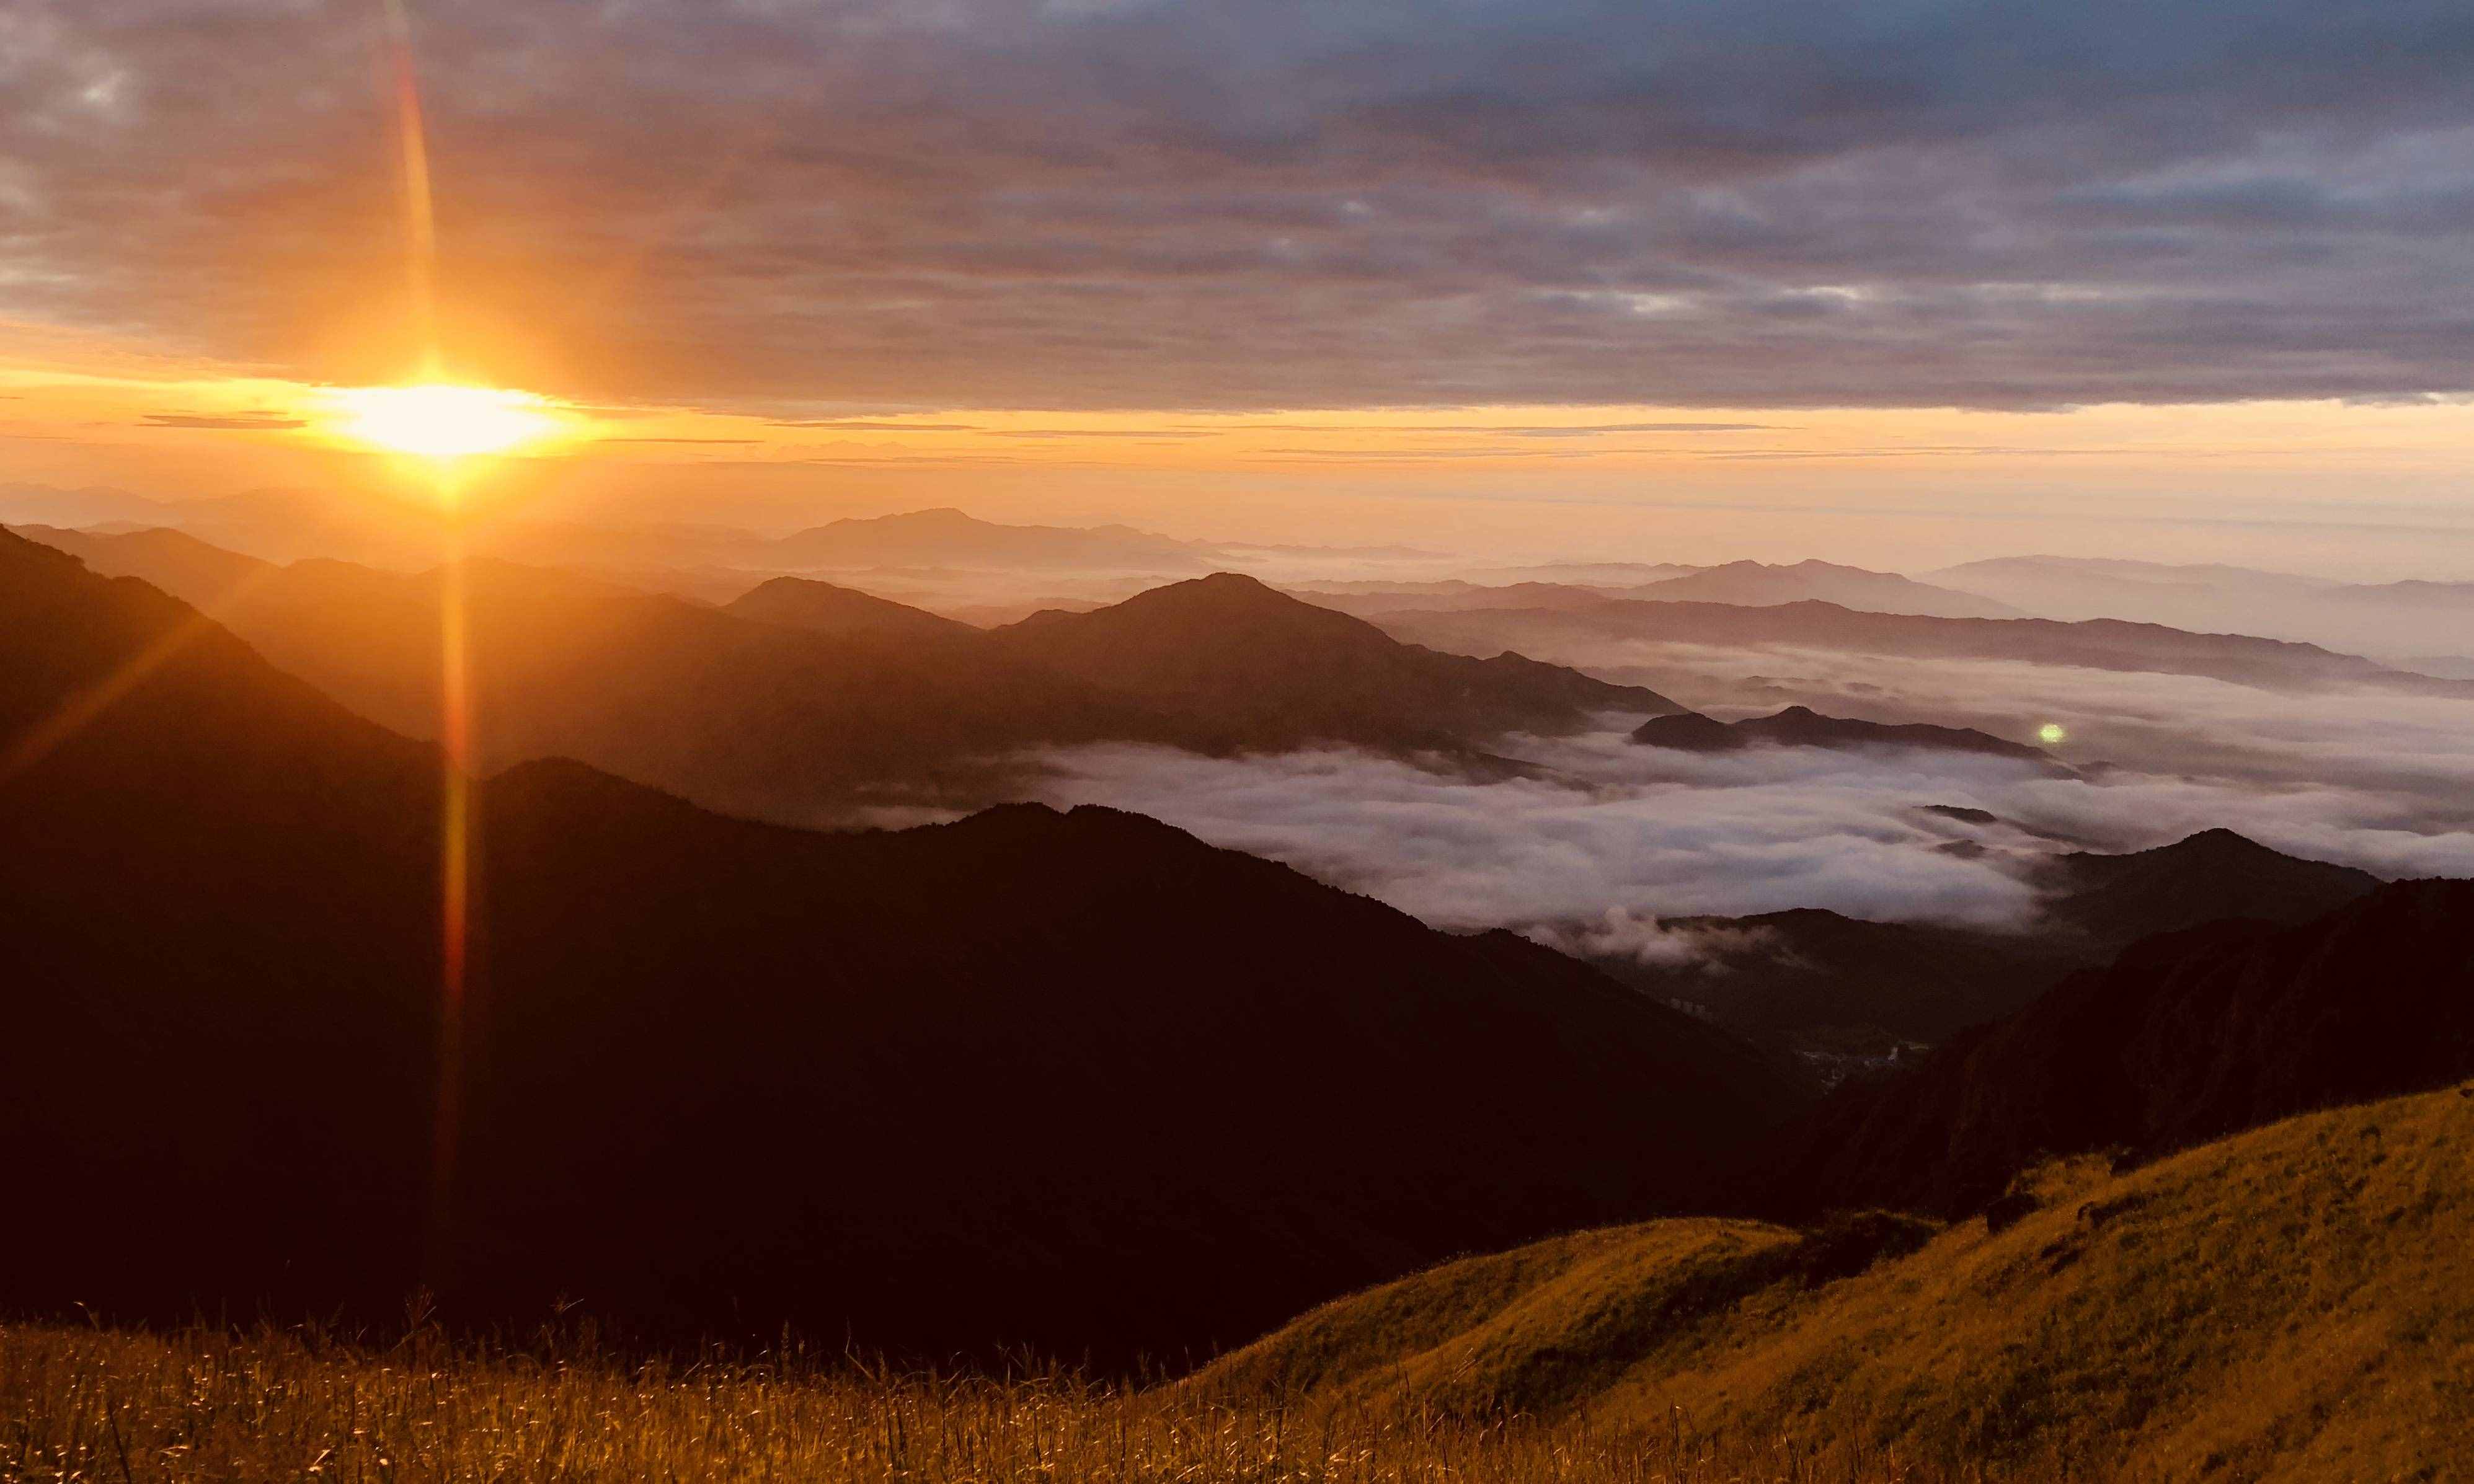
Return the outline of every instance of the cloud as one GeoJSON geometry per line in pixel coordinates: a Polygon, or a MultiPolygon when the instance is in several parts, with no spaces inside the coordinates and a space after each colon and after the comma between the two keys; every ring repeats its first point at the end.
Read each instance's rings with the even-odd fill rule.
{"type": "MultiPolygon", "coordinates": [[[[432,0],[415,14],[438,204],[443,326],[459,360],[575,396],[730,401],[799,418],[802,405],[1272,408],[1507,402],[2020,406],[2283,396],[2405,397],[2474,385],[2474,15],[2455,0],[2097,0],[2071,6],[1690,0],[1189,0],[1181,5],[886,0],[822,6],[665,0],[528,5],[432,0]]],[[[14,314],[157,332],[182,345],[347,383],[402,371],[400,215],[371,12],[286,0],[24,0],[0,24],[0,207],[8,213],[14,314]]]]}
{"type": "Polygon", "coordinates": [[[298,429],[307,425],[305,419],[276,414],[248,414],[211,415],[163,413],[144,414],[144,425],[168,428],[251,431],[298,429]]]}
{"type": "Polygon", "coordinates": [[[1322,753],[1226,761],[1141,747],[1080,748],[1054,755],[1044,796],[1058,802],[1102,802],[1152,814],[1218,843],[1281,859],[1331,882],[1370,894],[1440,925],[1461,928],[1603,921],[1611,910],[1654,917],[1747,914],[1818,905],[1868,918],[1947,920],[1994,926],[2022,922],[2033,908],[2030,889],[2001,868],[1934,851],[1953,832],[1915,808],[1959,788],[1977,795],[2023,771],[2005,762],[1790,751],[1697,757],[1629,746],[1619,735],[1530,744],[1519,750],[1557,770],[1549,778],[1480,781],[1360,754],[1322,753]]]}
{"type": "Polygon", "coordinates": [[[2360,692],[2283,696],[2200,679],[1978,662],[1921,662],[1788,653],[1701,657],[1700,685],[1736,697],[1732,706],[1680,690],[1723,714],[1768,711],[1791,698],[1883,720],[1933,720],[2021,735],[2039,719],[2058,719],[2071,730],[2070,760],[2116,764],[2070,779],[1999,760],[1909,751],[1759,750],[1708,757],[1631,746],[1620,732],[1567,739],[1512,739],[1503,750],[1544,765],[1540,777],[1490,782],[1347,752],[1220,761],[1155,749],[1082,748],[1052,755],[1044,796],[1060,802],[1106,802],[1153,814],[1221,844],[1271,856],[1447,927],[1511,926],[1555,943],[1672,963],[1701,952],[1700,929],[1674,919],[1818,907],[1874,920],[1940,922],[1997,928],[2027,924],[2037,908],[2021,864],[2054,850],[2147,850],[2211,827],[2229,827],[2291,854],[2363,867],[2387,876],[2474,876],[2474,701],[2360,692]],[[1926,809],[1954,803],[1997,816],[1991,826],[1926,809]],[[1962,854],[1939,849],[1957,840],[1984,847],[1962,854]]]}

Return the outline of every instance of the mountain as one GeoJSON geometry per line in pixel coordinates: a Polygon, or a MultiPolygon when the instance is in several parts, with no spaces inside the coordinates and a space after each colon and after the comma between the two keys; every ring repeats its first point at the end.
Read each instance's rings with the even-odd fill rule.
{"type": "Polygon", "coordinates": [[[2049,898],[2048,917],[2085,937],[2098,950],[2110,954],[2138,940],[2222,920],[2245,919],[2292,923],[2322,916],[2379,888],[2380,878],[2361,870],[2290,856],[2220,827],[2201,832],[2171,845],[2125,854],[2073,852],[2042,861],[2034,878],[2049,898]]]}
{"type": "Polygon", "coordinates": [[[2474,684],[2398,671],[2359,656],[2334,653],[2315,645],[2236,634],[2190,633],[2154,624],[2112,620],[1976,619],[1860,612],[1832,604],[1808,601],[1763,607],[1675,602],[1612,601],[1569,610],[1457,612],[1395,611],[1382,614],[1382,627],[1403,640],[1466,653],[1512,644],[1564,663],[1587,663],[1610,642],[1837,650],[1908,658],[1995,659],[2119,671],[2196,675],[2267,689],[2305,689],[2360,684],[2414,694],[2474,696],[2474,684]]]}
{"type": "Polygon", "coordinates": [[[724,611],[740,617],[837,635],[861,635],[940,639],[977,636],[977,631],[967,624],[846,587],[806,579],[784,577],[766,581],[722,608],[724,611]]]}
{"type": "Polygon", "coordinates": [[[1312,601],[1364,616],[1401,611],[1587,609],[1609,600],[1715,603],[1749,607],[1819,600],[1864,611],[1962,617],[2020,617],[2020,610],[1979,595],[1933,586],[1901,576],[1808,560],[1789,566],[1740,561],[1714,567],[1643,568],[1656,576],[1624,582],[1523,579],[1484,586],[1463,580],[1417,583],[1326,581],[1293,584],[1290,588],[1312,601]]]}
{"type": "Polygon", "coordinates": [[[2038,748],[2002,739],[1977,730],[1920,724],[1889,725],[1824,715],[1797,705],[1765,717],[1748,718],[1730,724],[1689,712],[1653,718],[1630,734],[1636,744],[1700,753],[1733,752],[1755,746],[1807,747],[1834,750],[1890,747],[1982,754],[2025,761],[2062,772],[2069,771],[2038,748]]]}
{"type": "Polygon", "coordinates": [[[2474,612],[2474,583],[2413,581],[2364,585],[2220,565],[2173,565],[2121,560],[2029,557],[1973,562],[1928,574],[1930,581],[2004,601],[2030,612],[2065,619],[2110,617],[2298,639],[2399,658],[2422,652],[2435,636],[2463,633],[2474,612]]]}
{"type": "Polygon", "coordinates": [[[1213,549],[1116,525],[1083,528],[1006,525],[981,520],[954,509],[936,509],[867,518],[847,518],[778,539],[765,547],[765,560],[786,568],[957,567],[1005,570],[1056,568],[1170,573],[1202,570],[1210,564],[1213,549]]]}
{"type": "Polygon", "coordinates": [[[2040,615],[2066,619],[2111,618],[2207,627],[2248,610],[2308,602],[2335,584],[2322,579],[2219,564],[2170,564],[2132,560],[2029,556],[1973,562],[1924,574],[1928,582],[1991,597],[2040,615]]]}
{"type": "Polygon", "coordinates": [[[2017,1008],[2087,959],[2074,936],[1978,929],[1938,923],[1869,922],[1824,909],[1806,908],[1740,917],[1692,916],[1659,920],[1664,939],[1691,949],[1683,961],[1611,955],[1589,959],[1610,975],[1757,1042],[1779,1047],[1831,1083],[1849,1074],[1888,1069],[1918,1049],[2017,1008]]]}
{"type": "MultiPolygon", "coordinates": [[[[571,756],[725,809],[774,818],[810,819],[875,789],[982,796],[1001,782],[1001,756],[1046,745],[1122,739],[1200,746],[1199,730],[1013,658],[973,633],[934,640],[882,631],[829,634],[761,621],[558,571],[476,559],[423,574],[400,574],[332,562],[296,562],[212,604],[212,613],[276,661],[378,723],[411,735],[436,735],[442,682],[440,634],[449,592],[456,594],[469,636],[473,746],[484,768],[552,755],[571,756]]],[[[184,573],[157,569],[146,575],[177,589],[184,573]]]]}
{"type": "Polygon", "coordinates": [[[1547,610],[1594,607],[1608,599],[1605,591],[1584,586],[1529,582],[1497,586],[1480,586],[1465,583],[1398,584],[1376,582],[1289,583],[1283,588],[1310,603],[1367,618],[1398,611],[1463,611],[1495,610],[1547,610]]]}
{"type": "MultiPolygon", "coordinates": [[[[768,584],[723,610],[559,571],[474,558],[452,569],[470,637],[475,747],[485,768],[548,755],[568,755],[734,812],[800,822],[885,792],[982,802],[1011,791],[1017,754],[1052,746],[1124,740],[1209,752],[1268,751],[1318,741],[1467,755],[1506,732],[1572,728],[1595,711],[1672,708],[1657,695],[1506,656],[1485,661],[1415,650],[1356,620],[1283,597],[1245,578],[1178,585],[1085,615],[985,633],[824,584],[768,584]]],[[[450,573],[402,574],[323,561],[264,569],[238,590],[135,537],[85,538],[103,559],[198,602],[274,660],[377,722],[412,735],[435,735],[441,684],[439,637],[450,573]]]]}
{"type": "Polygon", "coordinates": [[[78,528],[128,523],[150,526],[166,524],[179,506],[153,500],[110,487],[61,488],[20,483],[0,485],[0,520],[12,525],[25,524],[78,528]]]}
{"type": "Polygon", "coordinates": [[[1458,580],[1472,584],[1493,586],[1529,583],[1608,588],[1629,588],[1689,575],[1707,568],[1688,564],[1665,562],[1566,562],[1530,565],[1469,569],[1451,574],[1458,580]]]}
{"type": "Polygon", "coordinates": [[[1577,1417],[1723,1457],[1757,1441],[1764,1450],[1731,1477],[1941,1477],[1905,1472],[1917,1459],[1961,1460],[1950,1476],[2002,1478],[2387,1479],[2439,1476],[2474,1448],[2474,1410],[2458,1403],[2474,1341],[2474,1087],[2294,1118],[2117,1177],[2087,1161],[2040,1172],[2041,1205],[1997,1232],[1977,1221],[1941,1230],[1874,1213],[1803,1232],[1752,1222],[1667,1221],[1571,1235],[1500,1255],[1466,1258],[1341,1301],[1217,1363],[1189,1386],[1231,1404],[1280,1404],[1311,1434],[1328,1410],[1363,1405],[1419,1420],[1577,1417]]]}
{"type": "MultiPolygon", "coordinates": [[[[2379,878],[2353,869],[2288,856],[2224,830],[2210,830],[2165,847],[2122,855],[2075,852],[2044,858],[2029,873],[2042,897],[2037,920],[2011,931],[1937,923],[1871,922],[1814,908],[1741,917],[1679,917],[1661,920],[1661,940],[1689,946],[1686,957],[1591,956],[1611,975],[1755,1041],[1792,1054],[1828,1078],[1894,1067],[1919,1048],[2022,1008],[2072,970],[2100,966],[2137,940],[2237,918],[2288,925],[2311,921],[2379,889],[2379,878]]],[[[1944,807],[1945,814],[1993,824],[1991,815],[1944,807]]]]}
{"type": "Polygon", "coordinates": [[[2118,1148],[2152,1155],[2313,1108],[2439,1085],[2474,1073],[2474,881],[2392,883],[2297,927],[2230,922],[2141,941],[2107,967],[2075,973],[2011,1017],[1952,1041],[1910,1071],[1872,1086],[1850,1087],[1804,1126],[1772,1187],[1793,1209],[1884,1205],[1953,1214],[1978,1209],[2001,1194],[2013,1176],[2045,1156],[2118,1148]]]}
{"type": "Polygon", "coordinates": [[[728,819],[569,761],[534,762],[474,786],[468,993],[442,997],[440,758],[336,706],[159,590],[0,535],[0,940],[10,944],[14,1022],[0,1042],[0,1136],[48,1212],[13,1234],[0,1304],[121,1312],[390,1312],[423,1280],[460,1316],[533,1323],[563,1294],[639,1332],[769,1334],[779,1323],[924,1356],[1020,1343],[1111,1363],[1179,1356],[1243,1338],[1309,1304],[1469,1249],[1702,1203],[1795,1096],[1760,1056],[1562,957],[1501,933],[1467,939],[1134,815],[1018,805],[903,833],[819,834],[728,819]],[[167,1212],[212,1210],[166,1241],[167,1212]]]}
{"type": "Polygon", "coordinates": [[[2427,655],[2411,657],[2402,662],[2406,669],[2440,678],[2469,681],[2474,681],[2474,656],[2451,656],[2427,655]]]}
{"type": "Polygon", "coordinates": [[[209,608],[225,602],[275,570],[272,563],[217,547],[179,530],[154,527],[111,535],[41,526],[9,527],[14,534],[75,556],[94,571],[107,576],[138,576],[169,590],[186,595],[191,603],[209,608]]]}
{"type": "Polygon", "coordinates": [[[1682,708],[1651,690],[1612,684],[1506,652],[1482,660],[1401,644],[1370,623],[1281,593],[1249,577],[1220,573],[1149,591],[1111,607],[1082,613],[1047,612],[993,633],[1010,653],[1154,707],[1214,727],[1232,747],[1267,751],[1322,743],[1449,752],[1505,732],[1579,730],[1599,713],[1665,714],[1682,708]]]}
{"type": "Polygon", "coordinates": [[[1757,606],[1817,600],[1862,611],[1951,617],[1991,618],[2023,616],[2018,609],[1980,595],[1929,585],[1900,575],[1809,560],[1789,565],[1774,565],[1742,560],[1629,589],[1619,596],[1648,601],[1685,601],[1757,606]]]}

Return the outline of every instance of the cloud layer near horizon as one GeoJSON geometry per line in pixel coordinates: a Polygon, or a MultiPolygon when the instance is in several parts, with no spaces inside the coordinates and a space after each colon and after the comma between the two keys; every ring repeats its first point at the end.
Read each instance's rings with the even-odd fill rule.
{"type": "MultiPolygon", "coordinates": [[[[2076,779],[1999,760],[1914,751],[1767,750],[1706,757],[1629,745],[1622,732],[1517,742],[1511,750],[1556,770],[1550,777],[1487,782],[1348,752],[1217,761],[1152,748],[1082,748],[1052,755],[1045,796],[1058,802],[1102,802],[1152,814],[1217,843],[1270,856],[1450,928],[1506,926],[1654,958],[1693,951],[1662,920],[1819,906],[1861,918],[2003,927],[2027,924],[2037,905],[2018,868],[2030,855],[2071,849],[2139,850],[2224,826],[2297,856],[2355,865],[2387,876],[2473,875],[2474,702],[2357,693],[2293,698],[2182,677],[2106,676],[2056,667],[1908,665],[1902,677],[1919,698],[1970,691],[1983,708],[2025,715],[2053,705],[2093,736],[2124,749],[2138,763],[2076,779]],[[1933,803],[1991,810],[2003,823],[1979,826],[1925,810],[1933,803]],[[1959,839],[1987,848],[1973,858],[1935,849],[1959,839]]],[[[1866,684],[1878,701],[1894,669],[1883,665],[1866,684]]]]}
{"type": "MultiPolygon", "coordinates": [[[[1667,0],[865,0],[806,6],[761,0],[429,0],[412,12],[439,196],[446,330],[463,357],[500,378],[583,395],[892,405],[1268,407],[1527,401],[1728,405],[2048,405],[2077,400],[2413,395],[2474,382],[2474,12],[2453,0],[2096,0],[2087,4],[1667,0]]],[[[0,14],[0,212],[16,311],[349,381],[400,371],[400,241],[375,6],[276,0],[30,0],[0,14]]]]}

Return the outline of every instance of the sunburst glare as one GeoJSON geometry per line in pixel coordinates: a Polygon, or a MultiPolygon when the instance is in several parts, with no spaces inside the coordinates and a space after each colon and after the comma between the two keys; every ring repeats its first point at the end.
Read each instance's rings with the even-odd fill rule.
{"type": "Polygon", "coordinates": [[[390,451],[442,460],[503,453],[554,437],[564,426],[547,398],[526,392],[442,383],[404,386],[337,389],[327,394],[335,434],[390,451]]]}

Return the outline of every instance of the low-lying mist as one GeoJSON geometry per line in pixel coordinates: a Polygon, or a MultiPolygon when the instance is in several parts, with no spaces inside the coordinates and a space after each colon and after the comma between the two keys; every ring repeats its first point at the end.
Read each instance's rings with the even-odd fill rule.
{"type": "Polygon", "coordinates": [[[1056,803],[1099,802],[1152,814],[1220,844],[1275,858],[1447,927],[1513,926],[1555,940],[1654,957],[1691,951],[1660,919],[1819,907],[1865,918],[2001,928],[2032,925],[2037,898],[2022,868],[2041,852],[2149,849],[2210,827],[2228,827],[2283,851],[2400,876],[2474,874],[2474,703],[2375,693],[2275,694],[2199,679],[1985,663],[1928,664],[1830,655],[1804,674],[1777,653],[1733,659],[1767,667],[1767,680],[1727,687],[1749,700],[1712,712],[1752,715],[1798,700],[1842,714],[1975,725],[2024,740],[2045,719],[2070,733],[2055,752],[2085,774],[2062,778],[2007,760],[1911,750],[1764,749],[1710,756],[1635,746],[1617,730],[1568,739],[1513,738],[1501,750],[1539,766],[1528,778],[1490,778],[1346,751],[1219,760],[1160,749],[1104,745],[1048,754],[1040,795],[1056,803]],[[1988,826],[1928,809],[1937,803],[1989,811],[2001,821],[1988,826]]]}

